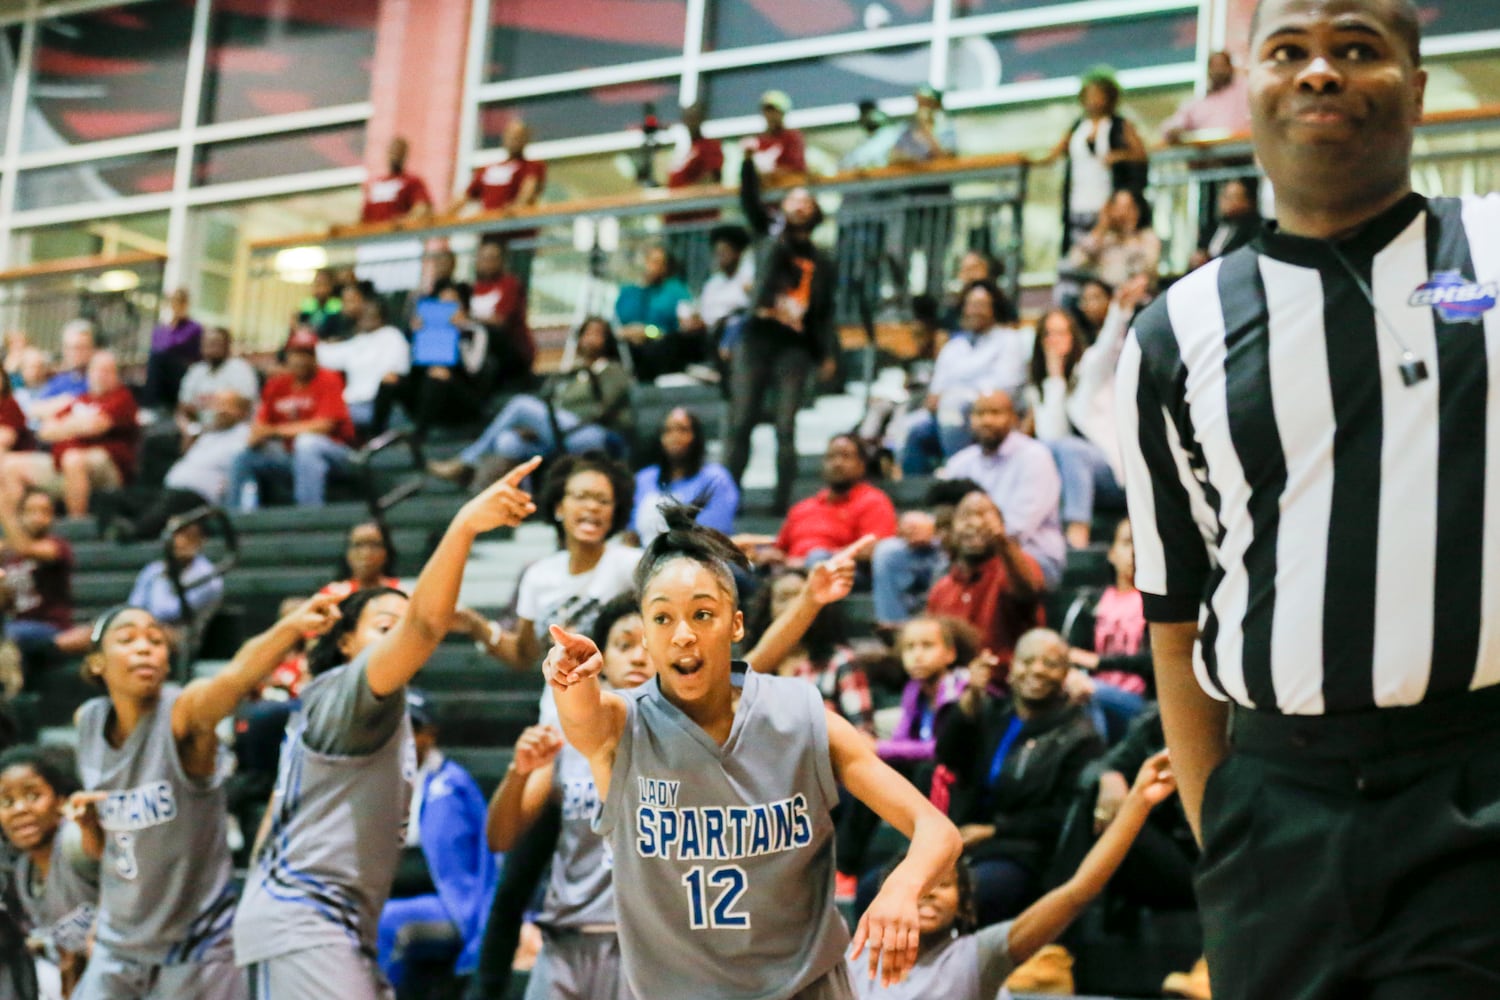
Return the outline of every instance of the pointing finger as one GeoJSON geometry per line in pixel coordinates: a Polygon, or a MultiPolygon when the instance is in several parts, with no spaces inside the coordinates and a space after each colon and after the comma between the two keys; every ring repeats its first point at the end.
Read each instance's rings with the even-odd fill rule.
{"type": "Polygon", "coordinates": [[[855,542],[841,550],[835,555],[834,560],[848,559],[853,560],[862,556],[875,545],[878,539],[874,534],[866,534],[855,542]]]}
{"type": "Polygon", "coordinates": [[[512,487],[518,487],[542,462],[541,456],[535,456],[510,471],[502,478],[502,482],[512,487]]]}

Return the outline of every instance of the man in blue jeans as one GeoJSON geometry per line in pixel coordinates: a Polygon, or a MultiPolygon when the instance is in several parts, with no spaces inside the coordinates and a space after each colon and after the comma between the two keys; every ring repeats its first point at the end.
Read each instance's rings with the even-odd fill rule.
{"type": "Polygon", "coordinates": [[[333,470],[349,466],[356,432],[343,394],[343,382],[336,372],[319,367],[316,358],[317,338],[309,329],[300,328],[289,337],[285,350],[287,371],[267,380],[250,433],[248,446],[233,462],[227,499],[244,510],[255,510],[260,504],[259,488],[283,492],[289,484],[297,505],[320,506],[324,503],[328,476],[333,470]]]}
{"type": "Polygon", "coordinates": [[[5,624],[5,636],[20,649],[25,672],[30,676],[62,655],[81,655],[90,647],[88,627],[74,626],[71,587],[73,553],[67,541],[51,534],[56,512],[51,497],[38,489],[27,489],[18,500],[0,497],[0,525],[4,538],[0,551],[0,569],[4,569],[0,592],[11,613],[5,624]]]}

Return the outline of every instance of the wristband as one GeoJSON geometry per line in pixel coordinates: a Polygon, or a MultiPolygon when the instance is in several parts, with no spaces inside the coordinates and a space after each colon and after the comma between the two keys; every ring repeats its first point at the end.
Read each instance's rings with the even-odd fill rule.
{"type": "Polygon", "coordinates": [[[475,646],[478,651],[486,653],[499,646],[505,634],[498,621],[489,621],[487,636],[483,639],[475,640],[475,646]]]}

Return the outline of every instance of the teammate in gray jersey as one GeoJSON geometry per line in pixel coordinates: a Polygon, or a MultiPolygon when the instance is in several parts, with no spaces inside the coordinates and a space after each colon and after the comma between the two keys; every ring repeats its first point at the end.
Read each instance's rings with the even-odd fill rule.
{"type": "MultiPolygon", "coordinates": [[[[609,848],[592,826],[600,802],[587,759],[565,743],[559,730],[550,724],[529,727],[517,742],[513,762],[490,804],[487,832],[492,850],[508,851],[552,802],[561,807],[561,828],[542,907],[535,920],[542,930],[544,943],[527,985],[526,1000],[629,1000],[633,997],[622,974],[609,848]]],[[[637,602],[628,594],[606,603],[599,611],[593,638],[602,650],[601,680],[613,690],[632,690],[655,676],[642,643],[642,625],[637,602]]]]}
{"type": "Polygon", "coordinates": [[[246,996],[245,978],[231,960],[229,928],[235,902],[224,786],[231,760],[214,730],[247,697],[257,689],[304,634],[327,628],[335,611],[331,597],[316,597],[243,646],[222,672],[184,687],[166,683],[170,649],[165,629],[148,611],[125,606],[103,614],[92,631],[95,651],[84,663],[85,674],[109,693],[84,704],[77,713],[79,770],[86,792],[75,796],[76,815],[102,859],[100,901],[94,949],[73,1000],[239,1000],[246,996]]]}
{"type": "Polygon", "coordinates": [[[1162,751],[1145,762],[1116,816],[1084,858],[1075,874],[1011,920],[977,930],[972,875],[962,859],[927,890],[920,902],[921,941],[919,958],[904,982],[884,987],[852,975],[859,1000],[994,1000],[1011,972],[1056,938],[1102,892],[1132,846],[1152,809],[1176,792],[1166,752],[1162,751]]]}
{"type": "Polygon", "coordinates": [[[99,896],[99,863],[86,855],[80,826],[65,816],[68,798],[80,788],[70,753],[66,762],[55,752],[33,745],[14,747],[0,756],[0,829],[19,856],[11,875],[32,950],[37,956],[37,978],[59,992],[71,992],[83,967],[99,896]]]}
{"type": "Polygon", "coordinates": [[[604,805],[596,827],[611,845],[625,972],[634,993],[657,1000],[761,1000],[851,998],[844,954],[847,932],[833,905],[833,828],[829,813],[839,799],[836,781],[911,839],[911,849],[858,924],[853,953],[869,945],[868,972],[886,983],[901,981],[918,956],[920,896],[956,861],[962,845],[956,828],[899,775],[878,759],[869,741],[824,707],[817,691],[802,681],[748,672],[732,662],[732,647],[744,631],[731,565],[745,561],[725,536],[694,524],[692,508],[666,508],[667,530],[652,541],[636,573],[648,657],[657,670],[656,680],[624,694],[604,691],[598,680],[603,658],[593,641],[556,627],[544,672],[555,689],[564,735],[588,760],[604,805]]]}
{"type": "Polygon", "coordinates": [[[375,959],[379,914],[387,899],[401,850],[416,765],[404,689],[450,630],[466,561],[477,536],[500,527],[517,525],[536,508],[518,484],[539,464],[536,459],[518,467],[460,509],[421,573],[409,599],[399,591],[383,588],[356,592],[340,605],[341,619],[308,654],[308,668],[313,677],[303,691],[301,708],[288,722],[276,786],[234,924],[235,961],[250,968],[253,996],[281,1000],[372,1000],[392,995],[375,959]]]}

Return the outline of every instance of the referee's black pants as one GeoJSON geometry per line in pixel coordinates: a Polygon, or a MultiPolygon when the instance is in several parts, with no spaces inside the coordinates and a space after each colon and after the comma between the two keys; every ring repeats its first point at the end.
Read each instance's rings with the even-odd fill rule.
{"type": "Polygon", "coordinates": [[[1292,717],[1236,709],[1231,724],[1232,754],[1210,775],[1202,805],[1204,849],[1196,876],[1214,1000],[1457,1000],[1500,997],[1500,687],[1451,699],[1348,716],[1292,717]]]}

